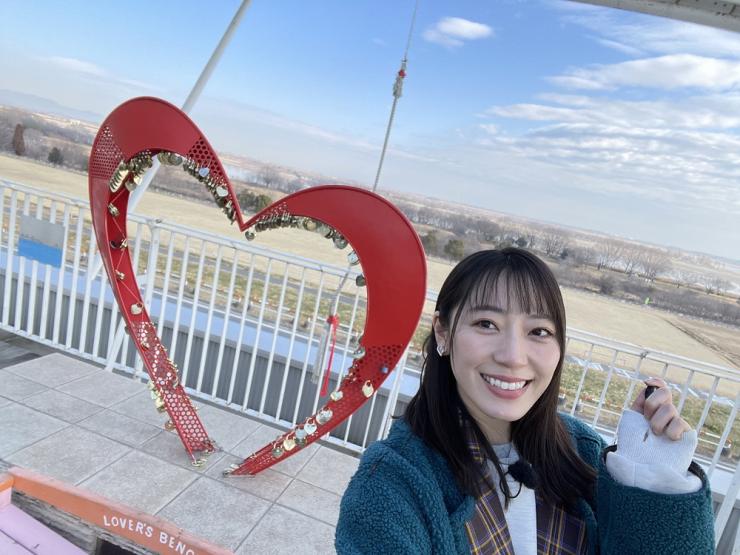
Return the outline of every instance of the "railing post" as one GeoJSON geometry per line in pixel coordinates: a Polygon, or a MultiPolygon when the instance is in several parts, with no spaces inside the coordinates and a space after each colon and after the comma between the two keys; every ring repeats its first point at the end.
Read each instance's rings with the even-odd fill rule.
{"type": "MultiPolygon", "coordinates": [[[[19,254],[19,267],[17,276],[16,297],[15,307],[16,306],[14,322],[13,326],[15,330],[22,331],[22,317],[25,311],[23,308],[23,296],[25,285],[25,275],[26,257],[19,254]]],[[[30,193],[26,193],[23,203],[22,216],[29,216],[30,200],[30,193]]]]}
{"type": "Polygon", "coordinates": [[[587,356],[583,365],[583,372],[582,372],[570,412],[571,416],[575,415],[576,410],[585,381],[586,375],[588,371],[591,364],[593,354],[594,344],[591,342],[587,356]]]}
{"type": "Polygon", "coordinates": [[[730,485],[725,493],[724,499],[718,509],[715,519],[714,527],[715,541],[715,547],[718,545],[735,504],[737,496],[740,491],[740,461],[737,462],[734,473],[733,478],[730,485]]]}
{"type": "Polygon", "coordinates": [[[387,436],[390,428],[391,415],[396,406],[402,380],[404,376],[409,352],[409,348],[407,347],[397,366],[395,380],[388,397],[383,417],[382,423],[379,429],[378,440],[382,439],[387,436]]]}
{"type": "Polygon", "coordinates": [[[724,446],[732,429],[733,424],[737,415],[738,408],[738,404],[740,404],[740,392],[738,392],[734,401],[731,412],[719,441],[717,448],[711,462],[711,464],[706,474],[711,477],[712,474],[721,455],[722,449],[724,446]]]}
{"type": "Polygon", "coordinates": [[[2,323],[9,326],[10,312],[10,308],[12,285],[14,266],[15,230],[17,207],[17,191],[13,190],[11,194],[10,203],[10,212],[8,228],[8,244],[6,254],[6,268],[4,288],[4,303],[2,315],[2,323]]]}
{"type": "Polygon", "coordinates": [[[125,335],[125,324],[123,319],[121,319],[116,330],[113,342],[112,342],[108,352],[107,361],[105,367],[105,371],[111,371],[115,363],[115,361],[121,349],[125,335]]]}

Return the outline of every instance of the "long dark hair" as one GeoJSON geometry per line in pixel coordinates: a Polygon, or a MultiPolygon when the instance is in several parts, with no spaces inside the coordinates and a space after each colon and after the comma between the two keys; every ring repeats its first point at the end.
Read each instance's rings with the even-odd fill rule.
{"type": "MultiPolygon", "coordinates": [[[[557,413],[557,402],[565,350],[565,311],[560,289],[551,271],[542,260],[525,250],[512,247],[499,250],[480,251],[465,258],[450,272],[439,293],[435,310],[439,312],[440,323],[448,330],[450,350],[462,307],[490,304],[490,296],[500,284],[509,306],[519,306],[524,313],[544,314],[552,319],[560,351],[558,363],[549,386],[528,412],[520,420],[511,423],[511,439],[520,456],[532,465],[538,477],[538,492],[546,502],[574,510],[578,498],[592,498],[596,472],[580,458],[571,443],[570,437],[557,413]]],[[[481,492],[485,466],[476,462],[467,444],[465,428],[471,431],[497,470],[507,506],[512,496],[499,461],[484,434],[466,409],[459,395],[450,362],[451,356],[440,356],[437,352],[437,342],[433,330],[425,340],[424,349],[425,356],[420,388],[407,407],[403,417],[415,433],[445,457],[464,492],[477,497],[481,492]]]]}

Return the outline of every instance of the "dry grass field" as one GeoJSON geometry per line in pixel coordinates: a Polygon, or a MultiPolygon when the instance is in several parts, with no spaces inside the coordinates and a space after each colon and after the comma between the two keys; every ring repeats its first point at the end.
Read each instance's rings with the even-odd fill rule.
{"type": "MultiPolygon", "coordinates": [[[[570,327],[655,350],[671,353],[723,366],[733,366],[733,358],[740,357],[740,335],[736,330],[686,318],[655,309],[620,302],[602,296],[565,288],[564,293],[570,327]]],[[[145,195],[137,211],[141,214],[239,240],[244,240],[235,227],[231,226],[215,206],[210,213],[207,205],[150,192],[145,195]]],[[[0,177],[27,185],[87,200],[87,176],[0,154],[0,177]]],[[[257,245],[342,266],[346,266],[346,251],[337,251],[327,241],[317,235],[295,230],[280,230],[258,235],[257,245]]],[[[437,259],[429,261],[428,287],[433,290],[438,289],[452,266],[448,263],[437,259]]]]}

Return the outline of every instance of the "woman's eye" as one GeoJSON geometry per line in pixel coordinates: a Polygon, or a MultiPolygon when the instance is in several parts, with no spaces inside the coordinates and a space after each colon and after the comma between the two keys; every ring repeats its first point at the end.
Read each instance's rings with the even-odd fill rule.
{"type": "Polygon", "coordinates": [[[478,322],[477,321],[477,325],[482,328],[487,329],[497,329],[495,323],[489,320],[482,320],[478,322]]]}
{"type": "Polygon", "coordinates": [[[554,336],[554,333],[549,330],[545,328],[536,328],[530,333],[534,336],[544,338],[554,336]]]}

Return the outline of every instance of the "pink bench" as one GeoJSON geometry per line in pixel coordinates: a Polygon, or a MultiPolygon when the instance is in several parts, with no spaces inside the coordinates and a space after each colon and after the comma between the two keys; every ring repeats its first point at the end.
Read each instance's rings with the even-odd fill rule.
{"type": "Polygon", "coordinates": [[[0,476],[0,553],[7,555],[84,555],[85,552],[21,510],[11,504],[12,478],[0,476]]]}

